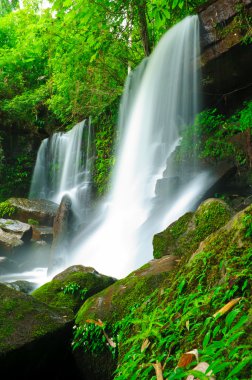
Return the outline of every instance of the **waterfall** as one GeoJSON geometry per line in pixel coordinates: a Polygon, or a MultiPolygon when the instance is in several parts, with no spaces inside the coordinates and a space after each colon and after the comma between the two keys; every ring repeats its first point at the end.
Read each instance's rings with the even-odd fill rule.
{"type": "Polygon", "coordinates": [[[199,53],[199,25],[197,15],[186,18],[167,32],[163,37],[150,57],[128,78],[121,104],[119,122],[121,141],[119,145],[117,162],[112,181],[112,190],[98,211],[88,230],[73,244],[76,248],[72,257],[72,264],[91,265],[100,272],[120,278],[152,259],[152,235],[159,232],[191,208],[194,202],[209,185],[209,178],[206,173],[199,173],[195,176],[188,176],[182,187],[178,185],[176,172],[170,163],[169,158],[179,144],[181,131],[187,125],[193,122],[198,109],[199,70],[197,64],[199,53]],[[158,188],[162,188],[161,195],[158,188]]]}
{"type": "Polygon", "coordinates": [[[89,200],[90,192],[91,174],[93,158],[92,145],[92,130],[91,121],[84,120],[77,124],[69,131],[65,133],[55,133],[49,138],[43,140],[38,151],[37,158],[33,174],[29,197],[32,199],[47,199],[59,204],[64,194],[69,194],[72,200],[73,206],[73,211],[78,215],[83,216],[83,212],[85,213],[86,206],[89,200]]]}

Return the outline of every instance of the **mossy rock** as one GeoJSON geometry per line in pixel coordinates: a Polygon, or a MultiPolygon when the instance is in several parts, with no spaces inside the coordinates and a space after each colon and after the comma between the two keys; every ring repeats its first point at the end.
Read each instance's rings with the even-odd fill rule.
{"type": "Polygon", "coordinates": [[[52,201],[46,200],[32,200],[24,198],[10,198],[6,201],[9,206],[9,208],[14,210],[9,217],[9,218],[18,220],[25,223],[28,223],[28,220],[32,219],[37,221],[41,225],[48,226],[52,226],[55,217],[58,209],[58,205],[52,201]]]}
{"type": "Polygon", "coordinates": [[[181,256],[188,253],[193,253],[198,247],[199,243],[212,233],[227,223],[233,215],[233,211],[223,200],[211,198],[203,202],[194,213],[187,213],[170,225],[167,229],[160,233],[155,235],[153,239],[153,254],[156,259],[170,254],[181,256]]]}
{"type": "Polygon", "coordinates": [[[52,332],[64,326],[69,320],[62,311],[57,311],[40,302],[29,295],[22,293],[0,283],[1,300],[0,305],[0,353],[15,349],[39,337],[52,332]]]}
{"type": "Polygon", "coordinates": [[[57,275],[49,282],[36,289],[32,294],[36,299],[51,306],[64,309],[67,314],[72,318],[86,299],[114,283],[115,279],[101,274],[94,270],[94,268],[81,266],[82,265],[76,265],[68,268],[64,271],[57,275]]]}
{"type": "Polygon", "coordinates": [[[228,223],[213,233],[207,236],[205,240],[201,242],[198,248],[193,254],[188,256],[190,258],[183,270],[188,270],[192,276],[191,285],[193,284],[194,279],[198,278],[199,274],[202,273],[202,265],[203,261],[208,265],[208,274],[205,279],[207,286],[216,286],[219,282],[232,275],[231,271],[234,273],[239,272],[239,276],[234,275],[234,280],[239,281],[245,278],[251,266],[252,260],[252,204],[245,209],[236,214],[228,223]],[[230,266],[229,261],[233,264],[230,266]]]}
{"type": "Polygon", "coordinates": [[[30,380],[34,378],[34,373],[38,373],[45,376],[49,373],[54,378],[60,379],[71,378],[71,374],[75,372],[71,350],[71,337],[72,323],[62,310],[57,310],[37,300],[31,296],[15,290],[0,283],[0,291],[1,295],[0,306],[0,359],[1,377],[5,379],[23,378],[30,380]],[[67,373],[70,377],[64,377],[67,373]]]}
{"type": "MultiPolygon", "coordinates": [[[[153,260],[139,269],[135,271],[125,278],[118,281],[109,287],[93,296],[86,301],[78,312],[75,320],[77,331],[78,328],[86,325],[87,321],[100,320],[108,325],[108,334],[110,328],[127,315],[130,309],[137,304],[141,304],[148,295],[158,288],[169,284],[169,276],[176,268],[178,261],[175,256],[166,256],[158,260],[153,260]]],[[[112,374],[116,367],[116,362],[112,357],[106,345],[104,345],[105,349],[99,355],[91,350],[83,353],[81,349],[73,351],[80,369],[83,373],[87,372],[92,380],[99,380],[97,379],[107,380],[113,378],[112,374]]]]}

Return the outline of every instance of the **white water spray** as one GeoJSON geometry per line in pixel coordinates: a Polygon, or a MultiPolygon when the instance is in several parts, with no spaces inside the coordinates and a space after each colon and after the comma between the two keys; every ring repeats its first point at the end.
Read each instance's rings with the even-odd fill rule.
{"type": "MultiPolygon", "coordinates": [[[[100,211],[102,221],[97,228],[97,219],[82,238],[75,252],[72,262],[92,266],[100,272],[120,278],[152,259],[152,240],[153,234],[161,230],[188,210],[203,191],[209,186],[209,182],[201,176],[195,178],[182,189],[176,188],[172,199],[169,185],[165,196],[161,197],[156,197],[156,187],[158,179],[162,181],[163,173],[169,171],[168,159],[179,142],[181,129],[193,121],[198,109],[198,73],[197,61],[199,54],[199,26],[197,16],[188,17],[168,31],[161,40],[153,53],[149,58],[144,69],[138,71],[138,77],[137,84],[127,82],[127,94],[123,96],[123,101],[121,106],[120,129],[123,133],[123,140],[119,148],[117,164],[113,177],[112,190],[108,197],[106,211],[100,211]]],[[[174,177],[174,172],[168,175],[174,177]]]]}

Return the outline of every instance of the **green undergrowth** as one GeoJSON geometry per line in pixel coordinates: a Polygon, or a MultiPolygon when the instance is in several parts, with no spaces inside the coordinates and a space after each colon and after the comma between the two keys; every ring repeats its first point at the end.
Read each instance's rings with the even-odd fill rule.
{"type": "Polygon", "coordinates": [[[207,109],[200,113],[196,118],[194,124],[185,129],[179,149],[176,150],[176,161],[191,160],[195,154],[201,161],[209,161],[212,163],[218,163],[222,160],[227,160],[234,165],[239,168],[246,166],[251,167],[252,158],[250,146],[252,118],[252,100],[244,103],[242,108],[229,117],[219,113],[217,109],[207,109]],[[193,150],[190,148],[194,146],[193,150]]]}
{"type": "Polygon", "coordinates": [[[16,211],[16,208],[9,203],[8,201],[5,201],[0,203],[0,217],[3,218],[9,217],[13,215],[16,211]]]}
{"type": "Polygon", "coordinates": [[[91,350],[94,355],[100,355],[102,351],[109,349],[117,360],[118,366],[112,378],[119,380],[132,380],[136,379],[147,380],[161,379],[160,372],[165,380],[185,379],[190,374],[201,380],[209,380],[212,373],[218,380],[246,380],[251,378],[252,370],[252,355],[251,351],[252,335],[251,331],[252,317],[251,300],[252,270],[252,240],[251,225],[252,207],[248,207],[245,211],[238,214],[226,225],[209,236],[202,244],[195,255],[188,253],[182,258],[177,271],[173,272],[169,287],[164,285],[156,289],[150,296],[131,307],[125,317],[113,324],[108,324],[104,321],[101,326],[95,321],[90,321],[75,328],[74,340],[73,345],[75,349],[82,347],[85,351],[91,350]],[[192,350],[198,350],[198,362],[205,362],[209,364],[206,374],[199,373],[193,369],[197,364],[196,356],[186,367],[178,365],[183,354],[192,350]]]}

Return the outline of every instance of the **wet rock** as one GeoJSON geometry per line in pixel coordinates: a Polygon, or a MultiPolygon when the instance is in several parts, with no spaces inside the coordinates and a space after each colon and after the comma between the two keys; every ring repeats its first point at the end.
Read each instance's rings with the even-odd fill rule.
{"type": "Polygon", "coordinates": [[[51,244],[53,239],[53,231],[52,227],[44,226],[32,226],[32,239],[36,241],[43,241],[49,244],[51,244]]]}
{"type": "Polygon", "coordinates": [[[243,42],[244,37],[249,33],[249,23],[245,20],[252,16],[252,0],[216,0],[206,4],[199,11],[199,15],[201,26],[201,43],[202,47],[201,60],[201,64],[203,72],[203,93],[206,106],[220,107],[222,112],[225,112],[228,107],[234,109],[239,107],[250,94],[252,77],[251,66],[251,45],[243,42]]]}
{"type": "Polygon", "coordinates": [[[45,200],[32,200],[24,198],[11,198],[7,200],[11,206],[15,208],[15,212],[11,216],[12,219],[16,219],[21,221],[27,223],[29,219],[33,219],[43,226],[52,226],[55,217],[57,212],[58,206],[57,204],[51,201],[45,200]]]}
{"type": "Polygon", "coordinates": [[[19,235],[22,241],[26,242],[30,241],[30,240],[32,236],[32,227],[28,224],[21,222],[17,220],[7,219],[0,219],[0,227],[3,231],[17,235],[19,235]]]}
{"type": "Polygon", "coordinates": [[[5,283],[5,285],[11,288],[24,293],[26,294],[30,294],[37,286],[37,285],[38,284],[34,283],[24,280],[18,280],[13,282],[7,283],[5,283]]]}
{"type": "Polygon", "coordinates": [[[252,5],[252,0],[215,0],[209,6],[209,3],[202,7],[203,8],[199,11],[199,15],[202,31],[201,44],[204,51],[208,48],[211,48],[212,54],[215,57],[223,53],[235,44],[239,43],[242,37],[242,25],[232,30],[233,33],[226,34],[224,29],[231,29],[230,26],[234,21],[234,17],[239,14],[239,9],[244,9],[244,12],[248,12],[252,5]]]}
{"type": "Polygon", "coordinates": [[[48,274],[51,274],[55,269],[62,268],[66,266],[69,250],[70,239],[72,235],[72,225],[73,220],[72,209],[72,202],[69,196],[65,195],[62,199],[53,223],[53,238],[51,250],[51,255],[48,270],[48,274]]]}
{"type": "Polygon", "coordinates": [[[15,234],[6,232],[0,228],[0,253],[5,255],[7,254],[11,254],[21,249],[24,243],[19,234],[15,234]]]}
{"type": "Polygon", "coordinates": [[[31,296],[10,288],[0,283],[0,291],[1,295],[0,304],[0,358],[1,378],[17,378],[34,379],[34,373],[39,373],[39,376],[48,377],[48,372],[52,378],[62,379],[71,378],[71,370],[74,374],[71,352],[71,325],[66,315],[62,311],[53,309],[35,299],[31,296]]]}
{"type": "Polygon", "coordinates": [[[73,318],[75,313],[87,298],[99,292],[103,289],[109,286],[115,282],[115,279],[98,273],[94,268],[81,266],[82,265],[76,265],[68,268],[54,277],[51,281],[43,285],[34,291],[32,294],[38,300],[51,306],[63,308],[67,314],[73,318]]]}

